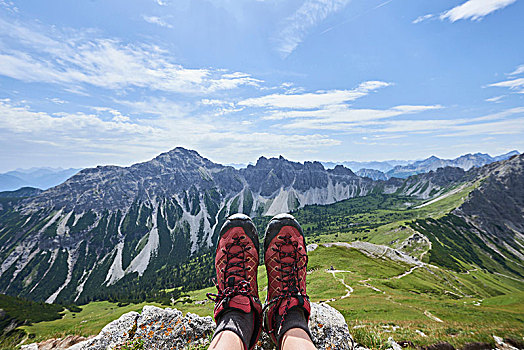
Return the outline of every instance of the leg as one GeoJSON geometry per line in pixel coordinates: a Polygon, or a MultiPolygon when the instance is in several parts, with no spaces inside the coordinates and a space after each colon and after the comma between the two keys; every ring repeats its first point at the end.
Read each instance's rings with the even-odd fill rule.
{"type": "Polygon", "coordinates": [[[282,340],[282,350],[316,350],[316,348],[312,342],[309,336],[303,329],[299,328],[294,328],[289,330],[283,335],[282,340]]]}
{"type": "Polygon", "coordinates": [[[217,326],[214,337],[209,349],[222,349],[245,350],[253,348],[260,334],[260,316],[262,309],[259,299],[257,281],[257,270],[259,259],[259,244],[256,229],[250,218],[242,214],[236,214],[229,217],[221,229],[215,257],[216,278],[218,294],[208,293],[208,297],[215,302],[214,316],[217,326]]]}
{"type": "Polygon", "coordinates": [[[265,328],[278,349],[292,350],[297,349],[316,349],[313,343],[308,324],[309,315],[311,310],[309,299],[306,293],[307,259],[308,261],[304,234],[298,222],[290,214],[281,214],[276,216],[270,221],[266,230],[264,242],[264,257],[268,278],[267,312],[265,314],[265,328]]]}
{"type": "Polygon", "coordinates": [[[217,334],[213,339],[208,349],[209,350],[244,350],[244,344],[242,340],[238,335],[231,331],[226,330],[217,334]]]}

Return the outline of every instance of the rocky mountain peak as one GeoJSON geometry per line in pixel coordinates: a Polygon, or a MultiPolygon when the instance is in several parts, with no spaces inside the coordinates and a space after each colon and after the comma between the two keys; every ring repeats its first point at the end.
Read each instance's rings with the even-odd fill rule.
{"type": "Polygon", "coordinates": [[[328,170],[328,171],[336,175],[340,175],[355,176],[355,174],[350,169],[345,167],[342,165],[336,165],[334,169],[328,170]]]}
{"type": "Polygon", "coordinates": [[[145,162],[139,164],[147,165],[151,165],[156,163],[163,168],[172,169],[194,167],[202,166],[207,167],[215,167],[219,166],[208,159],[203,157],[197,152],[193,150],[189,150],[182,147],[177,147],[169,151],[161,154],[156,157],[150,161],[145,162]]]}

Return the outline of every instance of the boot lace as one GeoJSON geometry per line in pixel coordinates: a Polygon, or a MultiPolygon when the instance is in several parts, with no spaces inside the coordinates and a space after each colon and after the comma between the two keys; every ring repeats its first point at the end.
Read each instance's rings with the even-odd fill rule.
{"type": "Polygon", "coordinates": [[[220,288],[219,284],[215,282],[218,292],[217,294],[211,293],[206,294],[207,298],[216,303],[218,303],[225,299],[226,304],[236,295],[251,296],[251,288],[250,284],[247,280],[247,269],[245,261],[245,252],[251,249],[247,242],[243,241],[246,237],[242,235],[233,238],[231,243],[226,244],[225,249],[223,247],[221,251],[225,254],[226,266],[222,269],[224,290],[220,288]],[[241,247],[237,252],[232,252],[232,247],[241,247]],[[242,278],[238,283],[235,283],[235,276],[242,278]]]}
{"type": "Polygon", "coordinates": [[[273,251],[278,252],[279,258],[275,261],[280,265],[275,269],[282,274],[276,277],[277,281],[282,282],[282,288],[279,295],[268,301],[264,309],[265,310],[275,303],[275,308],[279,308],[282,302],[286,303],[278,329],[272,329],[267,331],[270,333],[279,334],[290,307],[291,302],[295,298],[299,300],[299,305],[303,305],[304,299],[310,299],[300,285],[302,279],[299,275],[299,271],[307,265],[308,258],[307,253],[304,253],[304,248],[298,245],[298,242],[292,241],[290,235],[277,236],[282,241],[274,243],[276,247],[271,248],[273,251]],[[290,246],[292,248],[288,253],[282,249],[286,246],[290,246]],[[293,258],[288,263],[283,259],[287,257],[293,258]],[[299,265],[299,261],[305,262],[299,265]]]}

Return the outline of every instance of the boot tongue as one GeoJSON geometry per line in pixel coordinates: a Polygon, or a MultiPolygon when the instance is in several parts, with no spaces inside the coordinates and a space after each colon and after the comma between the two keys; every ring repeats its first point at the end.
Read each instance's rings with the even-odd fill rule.
{"type": "Polygon", "coordinates": [[[235,308],[240,310],[248,314],[251,310],[251,304],[250,299],[248,296],[240,295],[235,295],[229,302],[229,307],[235,308]]]}
{"type": "MultiPolygon", "coordinates": [[[[296,297],[292,297],[290,302],[289,305],[288,310],[293,307],[296,306],[301,306],[298,299],[296,297]]],[[[280,304],[279,311],[279,315],[283,315],[287,306],[287,300],[283,300],[280,304]]]]}

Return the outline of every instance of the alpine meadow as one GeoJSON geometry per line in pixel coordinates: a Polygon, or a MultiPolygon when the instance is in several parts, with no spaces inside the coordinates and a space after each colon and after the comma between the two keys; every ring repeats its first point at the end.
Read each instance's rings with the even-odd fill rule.
{"type": "Polygon", "coordinates": [[[524,0],[196,0],[36,1],[0,0],[0,349],[13,350],[278,350],[401,350],[524,350],[524,153],[524,0]]]}

